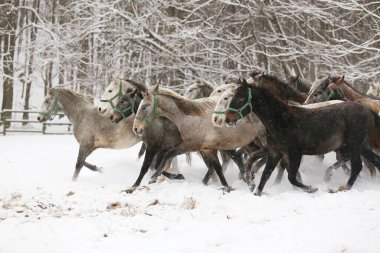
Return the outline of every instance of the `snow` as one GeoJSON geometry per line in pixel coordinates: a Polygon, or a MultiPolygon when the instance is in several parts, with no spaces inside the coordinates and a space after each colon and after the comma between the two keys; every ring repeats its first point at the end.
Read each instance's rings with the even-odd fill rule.
{"type": "Polygon", "coordinates": [[[147,185],[149,174],[144,180],[141,188],[132,194],[121,192],[136,180],[142,161],[136,159],[140,145],[124,150],[97,150],[87,160],[104,168],[104,173],[100,174],[83,167],[78,182],[71,182],[75,164],[78,146],[73,136],[13,135],[0,137],[0,253],[37,252],[225,252],[306,252],[310,253],[333,252],[380,252],[380,193],[379,176],[374,180],[370,180],[368,171],[364,170],[351,191],[331,194],[326,191],[330,187],[336,187],[348,180],[342,171],[338,171],[329,185],[323,184],[323,172],[334,160],[334,154],[329,154],[323,162],[313,157],[306,157],[300,167],[304,181],[320,189],[316,194],[307,194],[291,186],[285,177],[280,185],[273,185],[274,174],[265,189],[266,194],[261,197],[255,197],[238,178],[236,165],[230,165],[226,173],[227,180],[236,190],[227,194],[219,190],[221,184],[212,182],[206,187],[200,181],[206,171],[200,157],[193,155],[192,167],[186,164],[184,157],[180,157],[179,166],[187,180],[181,181],[166,181],[152,185],[147,185]]]}

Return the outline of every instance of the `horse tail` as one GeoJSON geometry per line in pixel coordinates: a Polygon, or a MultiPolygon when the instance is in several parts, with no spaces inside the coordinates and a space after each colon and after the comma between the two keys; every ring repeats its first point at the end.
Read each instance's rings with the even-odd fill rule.
{"type": "Polygon", "coordinates": [[[146,148],[143,142],[140,149],[140,150],[138,154],[138,159],[140,159],[144,154],[146,150],[146,148]]]}
{"type": "Polygon", "coordinates": [[[191,153],[186,153],[186,163],[190,166],[191,166],[192,158],[191,153]]]}
{"type": "Polygon", "coordinates": [[[371,111],[373,115],[374,122],[374,126],[369,129],[369,135],[370,141],[369,139],[370,145],[370,146],[378,151],[380,151],[380,118],[378,114],[372,110],[371,111]]]}

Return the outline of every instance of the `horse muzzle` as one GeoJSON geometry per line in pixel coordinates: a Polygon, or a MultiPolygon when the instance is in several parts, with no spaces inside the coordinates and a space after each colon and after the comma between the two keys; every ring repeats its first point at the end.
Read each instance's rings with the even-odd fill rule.
{"type": "Polygon", "coordinates": [[[117,112],[114,111],[110,116],[111,117],[109,117],[112,122],[116,124],[120,122],[123,118],[121,114],[117,112]]]}
{"type": "Polygon", "coordinates": [[[235,127],[239,119],[239,118],[236,113],[232,112],[226,112],[226,117],[225,122],[228,127],[235,127]]]}

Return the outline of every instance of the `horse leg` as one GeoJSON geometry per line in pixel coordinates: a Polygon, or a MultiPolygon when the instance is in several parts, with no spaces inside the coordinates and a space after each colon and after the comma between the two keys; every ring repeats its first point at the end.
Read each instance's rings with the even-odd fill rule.
{"type": "Polygon", "coordinates": [[[351,174],[348,180],[346,185],[339,188],[339,191],[343,190],[347,190],[351,189],[359,174],[362,169],[362,163],[360,155],[360,153],[358,152],[356,153],[351,154],[351,174]]]}
{"type": "Polygon", "coordinates": [[[75,170],[74,174],[72,178],[72,181],[77,181],[79,174],[85,162],[85,159],[96,149],[94,148],[89,148],[88,146],[80,145],[79,150],[79,151],[75,168],[75,170]]]}
{"type": "MultiPolygon", "coordinates": [[[[144,160],[138,177],[135,183],[133,184],[132,189],[129,190],[130,193],[140,185],[143,178],[149,169],[150,166],[156,154],[158,153],[156,148],[150,147],[148,146],[146,150],[144,160]]],[[[161,157],[157,157],[157,159],[162,159],[161,157]]]]}
{"type": "Polygon", "coordinates": [[[256,192],[255,193],[256,196],[261,196],[262,194],[263,189],[271,174],[275,168],[282,156],[281,154],[274,151],[270,152],[268,152],[268,155],[267,162],[260,180],[260,182],[256,192]]]}
{"type": "Polygon", "coordinates": [[[376,176],[376,169],[374,164],[364,157],[362,157],[362,161],[363,161],[365,165],[368,169],[370,173],[372,179],[374,179],[376,176]]]}
{"type": "Polygon", "coordinates": [[[214,171],[216,172],[218,176],[220,181],[224,187],[224,190],[228,192],[232,190],[232,189],[228,184],[224,176],[219,160],[217,156],[217,150],[202,150],[200,153],[206,165],[209,169],[209,171],[214,171]]]}
{"type": "MultiPolygon", "coordinates": [[[[235,150],[228,150],[224,152],[227,152],[230,156],[231,158],[235,163],[238,167],[240,172],[239,175],[239,179],[242,179],[244,175],[245,171],[245,167],[243,162],[242,155],[235,150]]],[[[224,171],[223,172],[224,174],[224,171]]]]}
{"type": "Polygon", "coordinates": [[[103,172],[101,167],[96,167],[98,166],[89,163],[85,161],[84,164],[84,166],[93,171],[102,173],[103,172]]]}
{"type": "Polygon", "coordinates": [[[170,148],[172,149],[167,150],[163,156],[162,160],[157,168],[155,173],[152,176],[149,182],[150,183],[155,183],[157,180],[158,176],[160,176],[161,175],[164,168],[164,167],[168,161],[170,159],[178,155],[185,153],[185,147],[184,143],[181,143],[176,146],[177,147],[170,148]]]}
{"type": "Polygon", "coordinates": [[[287,163],[284,159],[283,157],[280,161],[278,168],[278,172],[275,180],[275,185],[279,184],[281,183],[284,172],[289,165],[287,163]]]}
{"type": "MultiPolygon", "coordinates": [[[[172,180],[181,180],[185,179],[183,175],[179,173],[178,174],[169,172],[173,169],[175,163],[176,163],[178,168],[178,164],[177,157],[175,156],[167,161],[167,162],[162,173],[162,175],[172,180]]],[[[161,159],[156,159],[156,164],[155,168],[159,168],[158,167],[162,160],[163,156],[163,154],[160,155],[161,159]]],[[[177,167],[176,171],[179,171],[177,167]]]]}
{"type": "MultiPolygon", "coordinates": [[[[379,156],[370,149],[368,148],[364,148],[363,150],[362,148],[361,155],[364,157],[365,161],[373,166],[375,166],[380,172],[380,156],[379,156]]],[[[371,176],[373,179],[376,175],[376,171],[374,171],[370,170],[371,176]]]]}
{"type": "Polygon", "coordinates": [[[299,168],[301,162],[302,154],[296,153],[291,153],[293,154],[289,154],[288,158],[289,158],[288,178],[291,184],[301,188],[305,191],[309,193],[313,193],[317,191],[317,188],[315,188],[311,186],[307,186],[302,183],[297,179],[297,175],[299,168]]]}
{"type": "MultiPolygon", "coordinates": [[[[221,156],[222,162],[222,169],[223,173],[225,172],[230,162],[231,158],[231,156],[226,151],[222,150],[219,151],[221,156]]],[[[215,171],[212,171],[212,172],[211,176],[214,183],[219,181],[218,180],[217,175],[215,171]]],[[[203,180],[202,179],[203,183],[207,185],[209,178],[208,172],[207,172],[203,180]]]]}
{"type": "MultiPolygon", "coordinates": [[[[267,150],[263,148],[260,149],[249,154],[246,165],[245,166],[245,183],[246,181],[248,185],[252,185],[252,180],[254,179],[258,169],[259,168],[263,165],[262,164],[258,167],[254,167],[253,171],[252,168],[252,167],[254,163],[255,162],[259,159],[263,157],[267,154],[267,150]]],[[[259,162],[264,160],[262,159],[259,162]]]]}
{"type": "Polygon", "coordinates": [[[343,158],[342,156],[342,158],[332,165],[327,169],[324,175],[324,180],[326,183],[330,181],[331,179],[331,178],[336,170],[346,164],[346,162],[350,159],[346,158],[343,158]]]}

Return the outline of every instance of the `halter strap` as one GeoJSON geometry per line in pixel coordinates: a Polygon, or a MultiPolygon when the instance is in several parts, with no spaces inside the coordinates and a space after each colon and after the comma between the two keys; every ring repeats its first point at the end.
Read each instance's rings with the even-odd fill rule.
{"type": "Polygon", "coordinates": [[[225,114],[226,111],[230,111],[235,112],[239,114],[240,119],[244,119],[248,114],[244,116],[242,113],[243,110],[247,107],[251,108],[250,109],[250,112],[254,111],[253,110],[251,102],[252,100],[252,92],[251,88],[248,88],[248,98],[247,102],[244,105],[237,109],[230,107],[225,111],[213,111],[213,114],[217,114],[222,115],[220,114],[225,114]]]}
{"type": "Polygon", "coordinates": [[[138,115],[135,118],[136,120],[145,122],[146,123],[147,127],[151,127],[152,126],[152,122],[149,119],[149,118],[151,115],[158,116],[157,109],[156,95],[154,95],[153,100],[153,110],[149,116],[148,114],[143,117],[138,115]]]}
{"type": "Polygon", "coordinates": [[[118,94],[115,94],[112,98],[108,99],[103,99],[99,101],[102,102],[109,102],[113,110],[114,109],[115,111],[116,106],[114,105],[113,100],[117,98],[121,98],[123,96],[122,89],[122,85],[120,81],[119,84],[119,89],[117,93],[118,94]]]}
{"type": "Polygon", "coordinates": [[[116,106],[113,110],[121,114],[124,120],[127,116],[126,115],[130,110],[133,114],[135,107],[136,97],[135,95],[131,105],[126,108],[125,108],[121,110],[116,106]]]}
{"type": "Polygon", "coordinates": [[[44,117],[49,118],[50,121],[53,120],[58,113],[59,112],[58,101],[57,94],[54,94],[54,98],[53,107],[46,112],[38,112],[38,114],[44,116],[44,117]]]}

